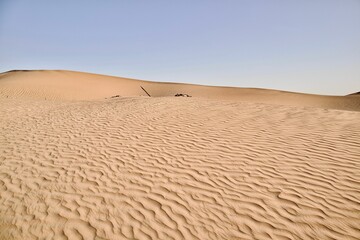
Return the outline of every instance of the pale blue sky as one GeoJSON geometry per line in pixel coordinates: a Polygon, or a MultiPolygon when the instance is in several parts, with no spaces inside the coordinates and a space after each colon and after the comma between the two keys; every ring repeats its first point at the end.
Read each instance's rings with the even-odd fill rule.
{"type": "Polygon", "coordinates": [[[360,0],[206,0],[126,0],[76,0],[42,0],[0,0],[0,72],[16,69],[65,69],[159,81],[183,82],[213,85],[268,88],[313,93],[342,95],[360,90],[360,0]]]}

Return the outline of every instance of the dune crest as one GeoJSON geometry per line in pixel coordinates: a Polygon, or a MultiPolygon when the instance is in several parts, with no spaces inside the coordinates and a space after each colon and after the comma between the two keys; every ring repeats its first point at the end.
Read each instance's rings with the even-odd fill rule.
{"type": "Polygon", "coordinates": [[[18,70],[16,71],[11,71],[0,74],[0,98],[12,97],[10,98],[49,100],[96,100],[118,96],[124,97],[147,96],[142,87],[153,97],[161,97],[174,96],[177,94],[186,94],[196,97],[202,97],[210,99],[229,100],[236,100],[250,102],[309,107],[360,111],[360,99],[349,96],[326,96],[265,89],[207,86],[187,84],[155,82],[139,80],[80,72],[59,70],[18,70]]]}

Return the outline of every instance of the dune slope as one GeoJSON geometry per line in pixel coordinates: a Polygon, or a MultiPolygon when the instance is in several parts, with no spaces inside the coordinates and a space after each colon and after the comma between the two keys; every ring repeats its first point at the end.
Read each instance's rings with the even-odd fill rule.
{"type": "Polygon", "coordinates": [[[96,235],[100,239],[327,239],[358,239],[360,235],[360,180],[360,112],[299,108],[295,107],[190,98],[153,98],[137,97],[85,102],[66,102],[1,100],[0,117],[0,176],[0,235],[2,239],[28,239],[45,238],[94,239],[96,235]]]}
{"type": "MultiPolygon", "coordinates": [[[[304,99],[305,104],[315,103],[313,107],[277,103],[286,93],[271,91],[264,93],[279,97],[275,102],[261,103],[254,101],[243,101],[235,92],[243,90],[235,89],[208,88],[202,86],[182,85],[188,94],[204,94],[204,89],[211,89],[203,96],[188,98],[165,96],[177,92],[176,84],[163,84],[108,77],[106,81],[100,76],[69,72],[20,72],[0,75],[0,191],[0,239],[206,239],[360,239],[360,112],[320,108],[322,103],[304,99]],[[158,91],[158,97],[147,97],[139,87],[140,82],[152,93],[158,91]],[[129,95],[126,97],[104,98],[114,94],[129,95]],[[40,77],[54,75],[50,82],[40,77]],[[84,91],[82,83],[88,83],[84,91]]],[[[260,95],[268,90],[245,90],[260,95]]],[[[309,95],[294,94],[298,97],[309,95]]]]}
{"type": "Polygon", "coordinates": [[[360,111],[360,98],[356,98],[351,96],[325,96],[264,89],[225,87],[216,87],[186,84],[154,82],[123,78],[79,72],[69,71],[56,71],[45,70],[41,71],[12,71],[0,74],[0,98],[9,98],[52,100],[96,100],[108,98],[112,96],[148,96],[141,88],[142,87],[153,97],[173,96],[178,93],[188,94],[194,97],[203,97],[211,99],[221,99],[236,100],[260,103],[266,103],[284,105],[301,106],[360,111]]]}

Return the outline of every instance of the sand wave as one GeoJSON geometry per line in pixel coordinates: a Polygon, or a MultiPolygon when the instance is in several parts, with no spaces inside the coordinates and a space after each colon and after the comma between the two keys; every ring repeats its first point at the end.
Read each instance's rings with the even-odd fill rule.
{"type": "Polygon", "coordinates": [[[173,98],[128,97],[93,101],[56,101],[9,99],[0,99],[0,239],[215,239],[360,239],[360,210],[360,112],[241,102],[233,100],[211,100],[199,98],[173,98]]]}

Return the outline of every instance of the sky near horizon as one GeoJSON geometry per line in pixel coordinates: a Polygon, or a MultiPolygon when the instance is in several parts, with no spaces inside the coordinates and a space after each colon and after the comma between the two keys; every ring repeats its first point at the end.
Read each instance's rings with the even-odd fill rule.
{"type": "Polygon", "coordinates": [[[319,94],[342,95],[360,91],[360,0],[304,0],[300,1],[280,0],[183,0],[179,1],[109,0],[105,1],[85,0],[72,1],[68,0],[0,0],[0,72],[16,69],[65,69],[157,81],[182,82],[209,85],[267,88],[319,94]]]}

